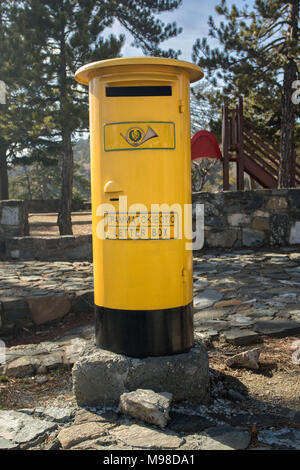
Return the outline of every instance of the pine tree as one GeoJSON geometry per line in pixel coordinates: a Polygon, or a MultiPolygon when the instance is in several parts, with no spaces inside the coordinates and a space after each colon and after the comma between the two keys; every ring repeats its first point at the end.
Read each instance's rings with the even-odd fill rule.
{"type": "Polygon", "coordinates": [[[299,61],[299,46],[298,42],[299,34],[299,5],[298,0],[256,0],[250,12],[247,6],[239,9],[234,5],[229,9],[225,0],[216,7],[216,12],[225,18],[218,27],[212,17],[209,18],[209,36],[221,43],[221,49],[217,48],[211,49],[208,45],[207,38],[197,40],[193,49],[193,61],[199,64],[206,72],[208,77],[215,86],[225,84],[223,88],[223,96],[229,100],[243,93],[246,98],[246,108],[252,105],[252,115],[266,131],[266,123],[273,130],[280,129],[280,156],[279,187],[288,187],[292,185],[293,173],[293,163],[295,155],[295,133],[296,119],[300,114],[291,98],[294,91],[292,87],[293,82],[297,80],[299,61]]]}
{"type": "MultiPolygon", "coordinates": [[[[27,164],[43,159],[43,164],[55,164],[56,160],[45,154],[44,149],[45,145],[44,140],[46,135],[48,136],[52,128],[51,121],[44,103],[41,102],[40,92],[37,79],[40,75],[39,64],[40,51],[35,41],[27,41],[21,33],[24,18],[19,14],[23,11],[18,1],[7,0],[0,3],[0,79],[5,83],[6,91],[6,103],[0,106],[0,199],[8,199],[9,195],[8,187],[8,169],[10,165],[27,164]],[[37,65],[33,69],[33,64],[37,65]]],[[[51,147],[55,147],[55,141],[51,147]]]]}
{"type": "Polygon", "coordinates": [[[8,199],[8,160],[11,159],[18,144],[24,136],[23,131],[26,119],[23,112],[24,94],[20,87],[21,78],[23,74],[23,70],[20,51],[22,50],[22,44],[18,36],[16,28],[12,26],[12,17],[15,11],[16,6],[16,2],[3,1],[0,5],[0,78],[5,89],[5,102],[0,105],[0,199],[8,199]]]}
{"type": "Polygon", "coordinates": [[[160,0],[125,0],[121,2],[113,0],[46,0],[42,2],[38,0],[24,0],[20,23],[23,25],[22,33],[26,41],[34,43],[39,50],[39,57],[33,65],[36,72],[36,84],[41,105],[47,111],[52,127],[51,132],[47,131],[44,139],[37,139],[36,149],[42,149],[48,157],[53,152],[57,157],[61,153],[62,163],[60,205],[58,217],[58,223],[61,235],[72,234],[71,213],[73,174],[73,153],[72,144],[75,134],[88,129],[88,110],[87,93],[74,80],[74,73],[79,66],[92,61],[118,57],[125,40],[123,34],[118,37],[111,35],[105,40],[102,35],[105,29],[112,26],[114,20],[118,20],[133,36],[135,45],[142,48],[145,54],[177,57],[178,51],[160,51],[159,46],[160,42],[179,33],[175,24],[165,25],[154,16],[159,13],[177,8],[182,1],[160,0]]]}

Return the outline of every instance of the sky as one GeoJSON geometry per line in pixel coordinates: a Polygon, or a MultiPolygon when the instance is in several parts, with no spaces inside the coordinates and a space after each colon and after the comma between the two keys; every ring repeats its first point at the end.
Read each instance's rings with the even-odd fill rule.
{"type": "MultiPolygon", "coordinates": [[[[178,58],[182,60],[191,61],[192,48],[197,38],[208,37],[208,16],[212,15],[221,20],[222,17],[216,14],[215,7],[221,2],[218,0],[183,0],[183,4],[178,9],[168,13],[164,13],[156,16],[165,23],[176,21],[177,25],[183,27],[183,32],[176,37],[162,43],[160,48],[165,49],[172,48],[176,50],[180,49],[183,53],[178,58]]],[[[116,22],[112,29],[106,32],[117,34],[124,33],[126,36],[126,42],[121,54],[125,57],[139,56],[143,55],[141,49],[131,47],[132,39],[128,33],[116,22]]],[[[234,3],[239,7],[247,4],[250,6],[255,0],[238,0],[232,1],[228,0],[228,4],[234,3]]],[[[211,46],[216,48],[217,44],[213,42],[208,38],[211,46]]]]}

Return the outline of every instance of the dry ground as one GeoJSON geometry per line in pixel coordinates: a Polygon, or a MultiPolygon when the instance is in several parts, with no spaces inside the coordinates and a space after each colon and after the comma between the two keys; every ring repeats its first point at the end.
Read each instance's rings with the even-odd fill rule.
{"type": "MultiPolygon", "coordinates": [[[[53,213],[54,214],[29,214],[29,228],[31,236],[55,236],[59,235],[59,230],[57,224],[57,214],[53,213]]],[[[77,212],[72,214],[72,220],[73,234],[75,235],[92,234],[91,217],[91,213],[87,212],[77,212]]]]}
{"type": "Polygon", "coordinates": [[[233,369],[225,365],[225,361],[228,356],[228,353],[233,352],[238,353],[251,347],[245,347],[243,348],[231,346],[224,344],[214,350],[209,350],[210,363],[210,367],[235,377],[247,387],[250,396],[255,399],[261,401],[270,402],[276,405],[289,408],[300,411],[300,364],[293,363],[292,358],[293,351],[292,346],[294,342],[300,339],[299,335],[298,337],[280,338],[269,338],[265,337],[261,345],[260,365],[260,369],[256,371],[240,368],[233,369]]]}
{"type": "MultiPolygon", "coordinates": [[[[233,369],[225,365],[225,360],[233,353],[237,353],[247,349],[230,345],[226,343],[215,343],[208,351],[210,362],[210,367],[238,379],[248,389],[249,395],[257,405],[259,413],[259,404],[270,403],[275,407],[284,407],[294,410],[300,411],[300,364],[293,363],[292,358],[293,351],[292,345],[296,340],[300,340],[300,336],[278,339],[265,337],[260,345],[262,349],[260,360],[261,366],[258,371],[243,369],[233,369]]],[[[65,406],[69,403],[75,405],[72,393],[71,373],[70,369],[59,369],[46,375],[47,381],[42,384],[38,384],[39,376],[20,379],[11,378],[7,382],[5,377],[0,378],[0,407],[4,409],[15,409],[42,406],[65,406]]],[[[37,326],[19,332],[19,336],[9,345],[37,343],[41,341],[50,341],[57,337],[67,334],[70,329],[93,323],[93,314],[69,314],[62,320],[50,325],[37,326]]]]}

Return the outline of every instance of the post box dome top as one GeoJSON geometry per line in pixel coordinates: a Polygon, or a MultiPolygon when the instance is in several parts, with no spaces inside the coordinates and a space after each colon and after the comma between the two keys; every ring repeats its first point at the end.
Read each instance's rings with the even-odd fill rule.
{"type": "Polygon", "coordinates": [[[129,58],[117,58],[93,62],[79,68],[75,74],[75,80],[82,84],[88,85],[91,78],[104,74],[107,68],[114,67],[129,67],[143,65],[165,66],[174,67],[180,70],[183,70],[189,73],[190,82],[194,82],[200,80],[204,75],[201,69],[196,65],[189,62],[173,59],[169,59],[157,57],[131,57],[129,58]]]}

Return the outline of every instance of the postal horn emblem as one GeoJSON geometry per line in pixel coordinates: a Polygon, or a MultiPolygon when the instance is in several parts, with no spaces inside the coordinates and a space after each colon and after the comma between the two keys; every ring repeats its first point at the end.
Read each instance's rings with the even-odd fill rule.
{"type": "Polygon", "coordinates": [[[128,144],[134,147],[137,147],[141,145],[145,142],[153,138],[158,137],[158,135],[149,125],[146,134],[141,127],[132,127],[126,132],[125,137],[121,132],[120,134],[128,144]]]}

